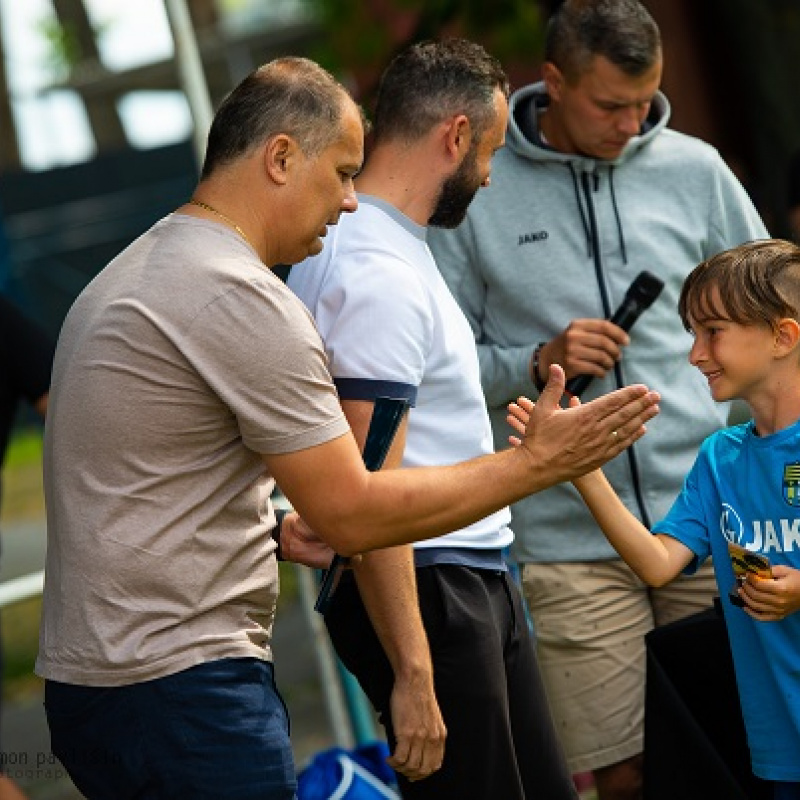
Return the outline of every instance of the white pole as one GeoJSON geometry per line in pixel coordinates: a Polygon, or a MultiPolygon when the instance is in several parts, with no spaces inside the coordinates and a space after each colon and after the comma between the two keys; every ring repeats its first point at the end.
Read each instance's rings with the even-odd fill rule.
{"type": "Polygon", "coordinates": [[[312,570],[304,566],[295,564],[298,587],[305,618],[313,637],[323,696],[334,740],[337,745],[348,750],[356,744],[348,712],[347,703],[336,665],[336,657],[320,614],[314,610],[316,591],[312,570]]]}
{"type": "Polygon", "coordinates": [[[4,581],[0,585],[0,609],[41,595],[43,591],[44,577],[44,570],[4,581]]]}
{"type": "Polygon", "coordinates": [[[193,140],[198,166],[202,165],[205,154],[206,139],[213,115],[212,104],[195,34],[188,8],[185,0],[164,0],[175,46],[175,56],[181,85],[186,96],[193,122],[193,140]]]}
{"type": "MultiPolygon", "coordinates": [[[[294,568],[305,622],[313,638],[314,648],[319,674],[322,694],[335,744],[346,749],[352,748],[356,743],[343,687],[339,675],[335,653],[320,614],[313,608],[317,592],[312,569],[299,564],[293,564],[294,568]]],[[[279,490],[271,497],[275,508],[291,510],[292,506],[279,490]]]]}

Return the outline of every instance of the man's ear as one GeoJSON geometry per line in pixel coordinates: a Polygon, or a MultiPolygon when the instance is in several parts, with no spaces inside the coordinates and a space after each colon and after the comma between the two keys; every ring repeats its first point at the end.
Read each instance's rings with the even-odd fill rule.
{"type": "Polygon", "coordinates": [[[458,114],[453,117],[446,123],[445,136],[445,145],[448,153],[459,163],[470,150],[472,138],[472,132],[469,118],[463,114],[458,114]]]}
{"type": "Polygon", "coordinates": [[[561,93],[565,80],[564,75],[554,63],[550,62],[543,62],[541,69],[541,75],[546,87],[547,95],[558,102],[561,98],[561,93]]]}
{"type": "Polygon", "coordinates": [[[786,317],[779,320],[775,327],[775,348],[776,356],[783,357],[796,351],[800,340],[800,324],[796,319],[786,317]]]}
{"type": "Polygon", "coordinates": [[[299,153],[298,145],[293,138],[286,134],[279,134],[269,139],[264,149],[264,163],[267,175],[276,184],[282,185],[287,182],[289,173],[299,153]]]}

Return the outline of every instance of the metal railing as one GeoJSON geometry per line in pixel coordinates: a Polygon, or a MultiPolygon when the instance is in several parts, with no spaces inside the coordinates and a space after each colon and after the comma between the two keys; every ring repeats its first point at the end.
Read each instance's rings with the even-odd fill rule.
{"type": "Polygon", "coordinates": [[[0,585],[0,609],[40,596],[43,590],[44,576],[45,571],[41,570],[30,574],[4,581],[0,585]]]}

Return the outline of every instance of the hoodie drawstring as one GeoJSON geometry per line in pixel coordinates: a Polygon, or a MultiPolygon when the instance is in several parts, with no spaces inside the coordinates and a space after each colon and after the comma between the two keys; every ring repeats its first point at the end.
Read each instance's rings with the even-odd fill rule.
{"type": "MultiPolygon", "coordinates": [[[[586,228],[587,219],[594,264],[604,315],[609,318],[613,315],[605,283],[598,227],[592,195],[592,193],[598,191],[599,175],[596,168],[593,173],[585,172],[581,173],[581,186],[585,197],[586,207],[585,212],[580,200],[580,195],[576,173],[570,164],[578,200],[581,210],[581,217],[586,228]]],[[[632,446],[627,449],[626,454],[630,467],[633,490],[643,523],[649,528],[650,522],[641,487],[636,449],[632,446]]],[[[623,259],[627,262],[627,255],[622,227],[613,186],[613,167],[609,167],[609,184],[623,259]]],[[[617,387],[625,386],[621,363],[617,362],[614,366],[614,375],[617,387]]]]}
{"type": "Polygon", "coordinates": [[[587,245],[587,258],[593,258],[593,245],[591,231],[582,202],[578,178],[575,168],[572,162],[567,163],[572,178],[574,193],[586,237],[587,245]]]}
{"type": "MultiPolygon", "coordinates": [[[[581,200],[580,182],[573,162],[567,162],[572,180],[574,193],[587,241],[587,257],[592,258],[594,254],[594,246],[590,222],[587,217],[587,213],[581,200]]],[[[612,164],[609,168],[609,185],[613,211],[617,228],[618,237],[623,263],[628,265],[627,249],[622,222],[615,193],[614,180],[614,167],[612,164]]],[[[596,169],[592,174],[594,192],[599,190],[599,174],[596,169]]]]}
{"type": "Polygon", "coordinates": [[[627,251],[621,219],[617,203],[614,186],[614,165],[609,166],[609,174],[610,192],[612,204],[617,226],[619,242],[622,255],[623,262],[626,266],[628,262],[627,255],[627,251]]]}

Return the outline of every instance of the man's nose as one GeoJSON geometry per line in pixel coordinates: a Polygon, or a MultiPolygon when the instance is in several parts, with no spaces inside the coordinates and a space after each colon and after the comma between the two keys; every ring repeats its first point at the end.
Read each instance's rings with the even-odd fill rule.
{"type": "Polygon", "coordinates": [[[618,129],[628,137],[633,137],[639,133],[641,126],[641,115],[638,106],[630,106],[620,110],[618,115],[617,122],[618,129]]]}
{"type": "Polygon", "coordinates": [[[349,186],[344,195],[341,206],[341,212],[348,213],[352,213],[358,208],[358,201],[354,185],[351,181],[349,186]]]}

